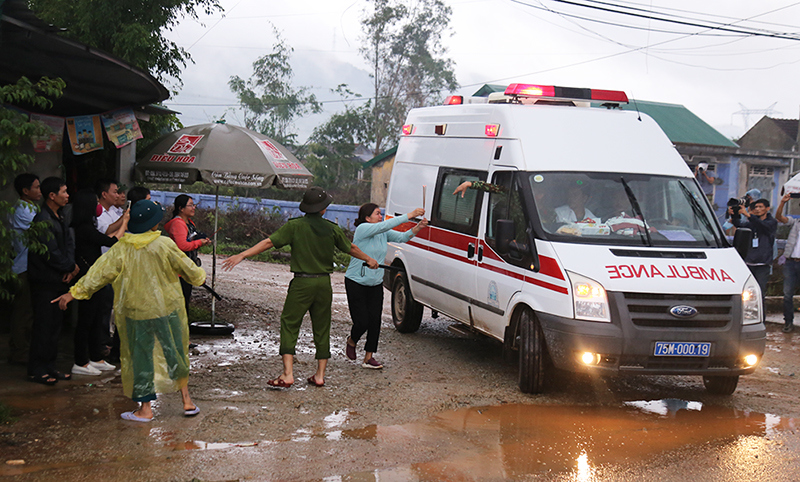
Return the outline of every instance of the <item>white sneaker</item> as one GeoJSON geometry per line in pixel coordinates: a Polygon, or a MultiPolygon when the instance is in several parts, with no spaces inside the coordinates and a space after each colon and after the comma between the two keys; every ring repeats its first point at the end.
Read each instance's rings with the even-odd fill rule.
{"type": "Polygon", "coordinates": [[[84,367],[74,364],[71,370],[72,374],[81,375],[97,376],[102,374],[102,372],[94,367],[90,364],[84,367]]]}
{"type": "Polygon", "coordinates": [[[92,361],[89,362],[89,366],[90,366],[100,371],[112,371],[116,369],[116,366],[109,364],[106,360],[102,360],[98,362],[92,361]]]}

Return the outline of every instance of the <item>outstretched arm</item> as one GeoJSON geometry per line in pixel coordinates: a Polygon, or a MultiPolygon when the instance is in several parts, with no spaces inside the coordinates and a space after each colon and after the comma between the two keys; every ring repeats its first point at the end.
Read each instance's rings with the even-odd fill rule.
{"type": "Polygon", "coordinates": [[[378,262],[367,255],[357,246],[355,244],[351,244],[351,248],[349,252],[351,256],[366,262],[369,268],[374,269],[378,269],[378,262]]]}
{"type": "Polygon", "coordinates": [[[238,254],[232,256],[226,259],[222,263],[222,267],[224,271],[229,271],[238,264],[245,258],[250,257],[265,251],[273,247],[273,243],[270,238],[266,238],[252,247],[238,254]]]}

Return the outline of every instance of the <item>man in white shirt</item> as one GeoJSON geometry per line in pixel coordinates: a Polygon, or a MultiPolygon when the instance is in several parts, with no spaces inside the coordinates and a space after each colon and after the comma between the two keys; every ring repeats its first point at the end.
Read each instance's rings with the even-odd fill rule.
{"type": "Polygon", "coordinates": [[[555,210],[556,218],[556,222],[561,223],[574,223],[583,221],[589,219],[596,223],[600,223],[600,218],[594,215],[585,205],[589,198],[588,190],[582,186],[574,185],[567,189],[567,204],[556,208],[555,210]]]}
{"type": "Polygon", "coordinates": [[[795,289],[800,283],[800,243],[798,243],[798,234],[800,234],[800,220],[796,218],[791,218],[784,215],[783,210],[784,206],[791,198],[790,193],[786,193],[782,198],[776,210],[775,218],[779,223],[788,224],[791,226],[783,254],[786,260],[783,269],[784,280],[783,285],[783,305],[784,323],[783,332],[788,333],[793,331],[794,308],[793,303],[793,298],[795,289]]]}
{"type": "MultiPolygon", "coordinates": [[[[117,181],[102,179],[96,183],[95,190],[99,203],[102,207],[102,211],[97,218],[97,228],[99,232],[107,235],[118,230],[122,220],[122,210],[116,208],[120,198],[117,181]]],[[[110,248],[102,247],[100,251],[104,254],[110,248]]]]}

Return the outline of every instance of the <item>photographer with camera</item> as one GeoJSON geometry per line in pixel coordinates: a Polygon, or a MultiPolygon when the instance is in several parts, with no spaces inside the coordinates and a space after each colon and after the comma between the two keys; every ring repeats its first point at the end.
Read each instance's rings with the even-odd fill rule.
{"type": "Polygon", "coordinates": [[[776,220],[783,224],[788,224],[791,226],[782,257],[786,259],[783,268],[783,273],[784,277],[783,286],[783,307],[784,323],[783,332],[788,333],[793,332],[793,323],[794,313],[793,298],[795,289],[800,282],[800,243],[798,243],[798,234],[800,234],[800,220],[796,218],[784,216],[783,212],[785,204],[793,197],[797,197],[797,193],[787,193],[782,198],[776,210],[776,220]]]}
{"type": "Polygon", "coordinates": [[[769,212],[769,201],[765,199],[759,199],[746,206],[728,206],[728,212],[735,227],[750,228],[753,232],[753,242],[744,260],[757,282],[761,290],[762,306],[764,306],[767,284],[770,274],[773,257],[773,247],[777,230],[777,221],[769,212]]]}

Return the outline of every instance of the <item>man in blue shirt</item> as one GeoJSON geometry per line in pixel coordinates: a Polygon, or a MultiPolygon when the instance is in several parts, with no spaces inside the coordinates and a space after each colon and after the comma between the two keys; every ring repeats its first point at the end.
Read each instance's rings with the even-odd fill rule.
{"type": "Polygon", "coordinates": [[[732,206],[728,208],[734,226],[750,228],[753,232],[753,238],[752,245],[745,258],[745,262],[761,288],[762,306],[764,306],[767,284],[773,259],[773,250],[778,222],[769,212],[769,201],[765,199],[758,199],[750,204],[747,208],[742,207],[738,210],[741,216],[734,215],[732,206]]]}
{"type": "Polygon", "coordinates": [[[37,175],[29,173],[21,173],[14,179],[14,186],[20,198],[16,203],[13,214],[9,218],[9,224],[13,233],[12,241],[15,254],[12,270],[17,277],[17,284],[12,305],[9,344],[9,364],[27,365],[29,350],[33,317],[31,295],[27,272],[28,247],[24,240],[24,234],[29,228],[38,210],[37,202],[41,199],[40,181],[37,175]]]}

